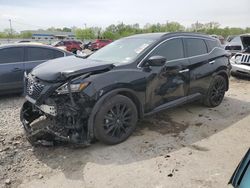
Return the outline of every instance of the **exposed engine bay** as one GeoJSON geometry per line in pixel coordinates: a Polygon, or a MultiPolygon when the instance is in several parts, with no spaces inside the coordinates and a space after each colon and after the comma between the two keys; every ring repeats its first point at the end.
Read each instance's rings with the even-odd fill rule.
{"type": "Polygon", "coordinates": [[[67,143],[71,143],[85,146],[89,145],[90,140],[87,133],[88,133],[87,120],[90,113],[91,109],[88,105],[91,106],[91,102],[86,101],[84,97],[75,95],[83,95],[82,94],[73,94],[73,104],[68,95],[58,97],[54,96],[47,99],[45,101],[41,106],[37,106],[28,101],[25,102],[22,108],[21,113],[21,119],[24,127],[27,134],[28,140],[34,145],[53,145],[60,142],[67,143]]]}

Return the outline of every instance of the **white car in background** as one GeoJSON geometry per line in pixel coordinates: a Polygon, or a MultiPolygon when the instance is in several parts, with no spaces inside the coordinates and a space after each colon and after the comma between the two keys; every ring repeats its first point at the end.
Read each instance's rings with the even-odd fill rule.
{"type": "Polygon", "coordinates": [[[237,75],[250,76],[250,52],[247,53],[245,52],[241,53],[237,53],[232,57],[230,61],[232,66],[231,74],[233,75],[237,75]]]}
{"type": "Polygon", "coordinates": [[[232,55],[236,55],[235,54],[242,51],[243,50],[244,50],[250,46],[250,34],[241,34],[243,35],[233,36],[229,36],[227,40],[228,41],[226,45],[225,43],[225,50],[226,50],[232,54],[232,55]]]}
{"type": "Polygon", "coordinates": [[[242,43],[241,45],[243,50],[234,54],[230,60],[232,66],[232,70],[231,71],[232,75],[239,75],[250,76],[250,35],[244,35],[240,36],[242,43]]]}

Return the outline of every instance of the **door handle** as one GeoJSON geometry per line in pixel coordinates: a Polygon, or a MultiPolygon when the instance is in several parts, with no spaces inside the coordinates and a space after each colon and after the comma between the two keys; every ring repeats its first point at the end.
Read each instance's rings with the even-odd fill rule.
{"type": "Polygon", "coordinates": [[[11,72],[18,72],[23,70],[19,68],[15,68],[11,70],[13,71],[11,72]]]}
{"type": "Polygon", "coordinates": [[[215,60],[211,61],[210,60],[209,64],[214,64],[215,62],[215,60]]]}
{"type": "Polygon", "coordinates": [[[179,73],[182,73],[189,72],[189,69],[183,69],[185,70],[180,70],[179,73]]]}

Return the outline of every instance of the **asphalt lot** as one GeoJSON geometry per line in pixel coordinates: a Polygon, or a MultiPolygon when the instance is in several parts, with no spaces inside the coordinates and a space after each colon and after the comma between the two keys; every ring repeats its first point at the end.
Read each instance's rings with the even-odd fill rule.
{"type": "Polygon", "coordinates": [[[19,110],[24,99],[19,96],[0,96],[0,187],[20,187],[24,188],[33,187],[102,187],[166,187],[175,188],[185,187],[190,188],[199,187],[219,188],[228,187],[227,183],[238,163],[249,147],[250,139],[250,129],[249,125],[250,119],[250,81],[231,78],[230,89],[221,105],[213,109],[204,107],[197,103],[185,105],[174,109],[167,110],[149,117],[139,122],[136,132],[126,142],[113,146],[106,146],[98,142],[87,148],[75,148],[64,146],[48,148],[42,147],[32,148],[25,138],[19,120],[19,110]]]}

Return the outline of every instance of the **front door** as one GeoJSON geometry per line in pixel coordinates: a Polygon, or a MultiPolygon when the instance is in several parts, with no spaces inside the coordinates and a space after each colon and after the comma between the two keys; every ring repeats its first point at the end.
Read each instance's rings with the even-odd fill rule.
{"type": "Polygon", "coordinates": [[[189,83],[189,79],[188,60],[184,58],[184,53],[183,42],[181,38],[171,39],[167,40],[161,44],[155,49],[152,52],[148,57],[149,58],[153,56],[165,56],[167,60],[164,66],[158,67],[151,67],[149,72],[150,76],[148,77],[146,95],[146,111],[150,111],[162,105],[180,98],[186,96],[188,89],[189,83]]]}
{"type": "Polygon", "coordinates": [[[0,91],[1,93],[6,91],[15,90],[17,91],[22,89],[23,85],[24,65],[24,48],[20,47],[10,47],[6,48],[0,49],[0,91]]]}

